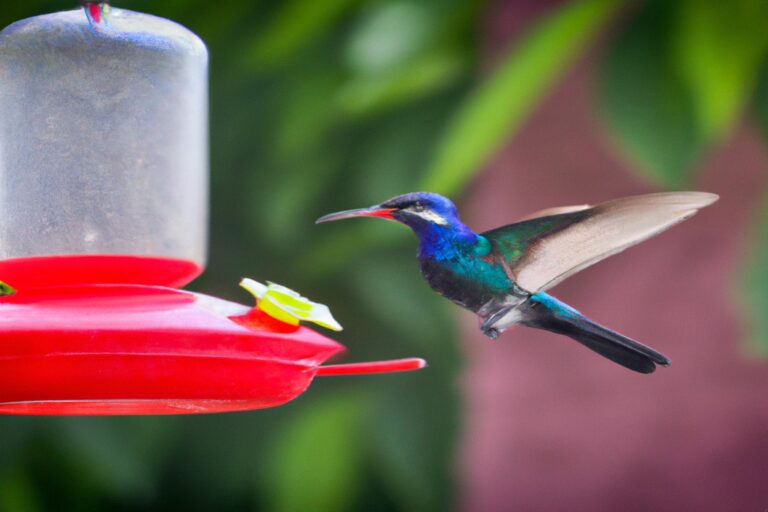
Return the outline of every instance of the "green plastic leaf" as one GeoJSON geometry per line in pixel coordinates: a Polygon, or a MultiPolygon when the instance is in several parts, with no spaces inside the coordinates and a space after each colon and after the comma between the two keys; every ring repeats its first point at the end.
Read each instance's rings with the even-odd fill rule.
{"type": "Polygon", "coordinates": [[[246,45],[245,54],[250,64],[257,68],[267,67],[281,62],[289,58],[297,51],[307,46],[317,37],[325,32],[356,3],[356,0],[287,0],[279,4],[278,11],[270,22],[267,29],[258,35],[251,43],[246,45]]]}
{"type": "Polygon", "coordinates": [[[4,282],[0,281],[0,296],[12,295],[16,293],[16,290],[11,286],[4,282]]]}
{"type": "Polygon", "coordinates": [[[617,0],[580,0],[567,4],[538,22],[510,51],[493,74],[467,98],[452,121],[437,148],[436,156],[425,177],[422,188],[450,195],[459,191],[489,157],[522,123],[538,103],[592,40],[622,3],[617,0]]]}
{"type": "Polygon", "coordinates": [[[674,6],[664,0],[647,2],[628,24],[615,42],[611,45],[600,70],[598,98],[599,111],[606,120],[608,133],[628,159],[647,177],[657,183],[670,188],[679,188],[689,182],[695,162],[707,144],[697,124],[693,101],[676,69],[670,61],[669,48],[669,36],[674,18],[674,6]]]}
{"type": "Polygon", "coordinates": [[[726,2],[718,0],[682,0],[677,3],[675,24],[671,31],[672,66],[679,71],[685,86],[690,92],[701,133],[708,140],[715,140],[726,134],[742,112],[754,89],[762,62],[768,49],[768,31],[765,24],[768,19],[768,3],[763,0],[733,0],[726,2]]]}
{"type": "Polygon", "coordinates": [[[743,305],[748,328],[748,348],[760,355],[768,356],[768,302],[768,196],[764,201],[757,220],[757,225],[752,240],[753,244],[741,281],[743,305]]]}
{"type": "Polygon", "coordinates": [[[326,305],[313,302],[294,291],[286,287],[270,282],[265,285],[252,279],[245,278],[240,281],[240,286],[257,298],[257,308],[263,311],[274,318],[289,324],[298,325],[301,320],[315,323],[323,327],[336,331],[341,331],[342,327],[333,317],[329,309],[326,305]]]}
{"type": "Polygon", "coordinates": [[[275,449],[271,460],[268,487],[270,494],[267,510],[275,512],[343,512],[349,509],[358,493],[364,459],[364,438],[366,410],[365,401],[362,397],[333,395],[304,405],[284,428],[275,441],[275,449]]]}

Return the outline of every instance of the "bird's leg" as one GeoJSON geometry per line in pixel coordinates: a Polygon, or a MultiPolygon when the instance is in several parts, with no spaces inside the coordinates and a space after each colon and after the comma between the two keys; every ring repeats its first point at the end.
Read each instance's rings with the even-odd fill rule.
{"type": "Polygon", "coordinates": [[[504,327],[499,327],[498,325],[502,319],[514,309],[518,305],[514,304],[505,306],[497,310],[481,322],[480,328],[483,333],[484,334],[492,339],[496,339],[505,329],[504,327]]]}
{"type": "Polygon", "coordinates": [[[477,312],[480,318],[480,328],[483,333],[492,339],[496,339],[502,333],[510,326],[520,321],[521,317],[518,310],[521,305],[525,303],[527,296],[520,296],[511,294],[504,297],[493,299],[482,306],[477,312]]]}

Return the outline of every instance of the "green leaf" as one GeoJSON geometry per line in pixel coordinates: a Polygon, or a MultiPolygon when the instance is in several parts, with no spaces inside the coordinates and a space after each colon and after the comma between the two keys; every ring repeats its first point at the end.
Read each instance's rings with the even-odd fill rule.
{"type": "Polygon", "coordinates": [[[726,134],[742,112],[754,89],[762,62],[768,49],[768,31],[765,26],[768,15],[768,3],[763,0],[733,0],[726,2],[718,0],[682,0],[676,3],[677,8],[675,24],[671,31],[671,46],[673,67],[679,70],[684,84],[691,94],[697,120],[704,138],[713,141],[726,134]]]}
{"type": "MultiPolygon", "coordinates": [[[[306,230],[312,228],[312,210],[318,197],[327,191],[329,181],[333,179],[337,169],[335,161],[329,161],[337,154],[330,151],[326,154],[312,152],[309,156],[316,155],[316,160],[297,162],[293,168],[277,166],[268,189],[270,195],[252,205],[254,213],[251,218],[255,227],[260,227],[266,240],[276,248],[294,250],[301,242],[306,230]]],[[[253,182],[253,189],[265,181],[263,175],[270,171],[262,170],[262,173],[254,173],[251,178],[253,182]]]]}
{"type": "Polygon", "coordinates": [[[276,157],[282,165],[295,165],[306,153],[327,152],[328,138],[338,123],[338,109],[334,102],[326,100],[337,94],[339,87],[339,72],[327,62],[313,62],[302,65],[301,72],[293,73],[285,82],[278,101],[276,129],[273,135],[276,157]]]}
{"type": "Polygon", "coordinates": [[[446,340],[429,335],[442,322],[450,322],[450,318],[445,312],[447,304],[423,283],[415,260],[410,252],[403,254],[381,252],[369,255],[364,266],[355,266],[349,270],[353,296],[378,319],[401,337],[412,337],[411,349],[425,357],[431,357],[429,352],[439,352],[444,345],[446,340]],[[415,337],[412,333],[425,333],[415,337]],[[375,268],[376,272],[371,272],[371,268],[375,268]]]}
{"type": "MultiPolygon", "coordinates": [[[[401,509],[423,512],[451,510],[456,487],[455,474],[453,470],[456,441],[460,421],[456,387],[452,384],[456,378],[456,374],[446,372],[439,376],[413,374],[380,387],[372,430],[375,441],[374,448],[376,456],[373,460],[378,473],[401,503],[401,509]]],[[[446,350],[455,351],[455,345],[446,345],[446,350]]]]}
{"type": "Polygon", "coordinates": [[[0,510],[7,512],[32,512],[44,510],[40,505],[34,485],[30,481],[27,474],[19,469],[18,469],[4,475],[0,480],[0,510]]]}
{"type": "Polygon", "coordinates": [[[13,467],[19,457],[23,455],[25,449],[34,442],[38,423],[34,417],[17,417],[8,415],[0,418],[0,432],[2,432],[2,448],[0,448],[0,474],[10,470],[8,469],[13,467]]]}
{"type": "Polygon", "coordinates": [[[462,37],[465,27],[476,26],[476,15],[468,7],[478,3],[459,0],[393,0],[371,4],[360,18],[349,39],[346,50],[346,63],[350,76],[338,97],[340,106],[349,113],[356,116],[377,114],[417,99],[430,96],[453,85],[467,71],[471,53],[467,51],[467,38],[462,37]]]}
{"type": "Polygon", "coordinates": [[[77,460],[101,485],[112,493],[125,498],[129,497],[133,500],[145,499],[153,495],[160,470],[159,462],[167,445],[167,440],[174,434],[173,421],[165,418],[149,417],[135,418],[60,418],[48,425],[52,428],[57,426],[57,438],[72,460],[77,460]]]}
{"type": "Polygon", "coordinates": [[[461,76],[466,67],[466,60],[462,54],[454,51],[442,51],[425,55],[414,59],[401,67],[372,75],[364,75],[353,79],[342,88],[339,94],[339,105],[350,114],[359,116],[373,114],[434,93],[451,85],[461,76]]]}
{"type": "Polygon", "coordinates": [[[259,69],[277,64],[291,57],[297,51],[307,46],[316,38],[325,32],[355,4],[357,0],[328,0],[324,1],[310,0],[287,0],[279,4],[278,11],[270,22],[267,29],[262,32],[250,43],[246,43],[245,54],[248,61],[253,67],[259,69]]]}
{"type": "Polygon", "coordinates": [[[320,276],[338,272],[344,269],[352,261],[371,249],[398,242],[398,234],[401,240],[407,240],[406,233],[398,233],[394,226],[385,226],[383,222],[375,223],[365,223],[360,222],[356,225],[348,226],[344,229],[338,229],[324,237],[322,242],[313,247],[304,254],[300,254],[292,264],[294,268],[300,269],[309,276],[320,276]]]}
{"type": "Polygon", "coordinates": [[[681,187],[689,181],[695,163],[705,146],[705,138],[697,126],[693,102],[675,68],[669,60],[668,42],[673,13],[671,3],[661,0],[648,2],[629,24],[610,48],[600,70],[598,104],[599,110],[607,122],[608,131],[626,157],[636,165],[640,171],[657,183],[672,188],[681,187]]]}
{"type": "Polygon", "coordinates": [[[764,139],[768,140],[768,61],[764,65],[759,81],[756,88],[756,93],[754,99],[755,115],[758,127],[762,134],[764,139]]]}
{"type": "Polygon", "coordinates": [[[436,27],[433,21],[434,14],[428,4],[424,2],[400,1],[378,3],[369,8],[355,28],[348,43],[346,59],[351,70],[357,74],[375,74],[383,70],[398,66],[418,53],[429,42],[436,27]]]}
{"type": "Polygon", "coordinates": [[[467,98],[450,124],[438,146],[435,158],[426,175],[422,188],[450,195],[459,191],[489,157],[522,123],[537,104],[587,46],[622,2],[615,0],[580,0],[566,5],[538,22],[507,55],[493,74],[467,98]]]}
{"type": "Polygon", "coordinates": [[[758,217],[754,234],[752,238],[753,243],[741,281],[743,305],[748,328],[748,347],[756,354],[768,357],[768,302],[768,196],[765,197],[758,217]]]}
{"type": "Polygon", "coordinates": [[[366,412],[365,401],[362,397],[331,395],[322,400],[315,399],[312,404],[306,403],[275,441],[275,449],[270,470],[270,502],[267,509],[276,512],[342,512],[352,505],[357,494],[362,470],[364,450],[364,432],[366,412]]]}

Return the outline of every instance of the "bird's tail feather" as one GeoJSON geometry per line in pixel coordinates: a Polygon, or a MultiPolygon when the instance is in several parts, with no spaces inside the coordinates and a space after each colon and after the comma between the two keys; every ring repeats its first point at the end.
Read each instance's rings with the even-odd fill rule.
{"type": "Polygon", "coordinates": [[[539,328],[568,336],[601,355],[629,369],[642,373],[650,373],[654,371],[657,363],[664,366],[670,365],[670,360],[662,354],[644,345],[595,323],[570,307],[545,293],[539,293],[530,297],[530,306],[527,310],[522,323],[527,326],[539,328]]]}

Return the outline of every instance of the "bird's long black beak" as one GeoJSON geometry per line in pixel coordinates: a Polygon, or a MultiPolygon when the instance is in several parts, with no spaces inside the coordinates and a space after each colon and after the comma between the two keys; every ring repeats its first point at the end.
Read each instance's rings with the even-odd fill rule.
{"type": "Polygon", "coordinates": [[[391,220],[395,220],[391,213],[396,212],[397,208],[387,208],[380,205],[376,205],[371,207],[344,211],[329,214],[321,217],[314,222],[317,224],[329,222],[356,217],[377,217],[391,220]]]}

